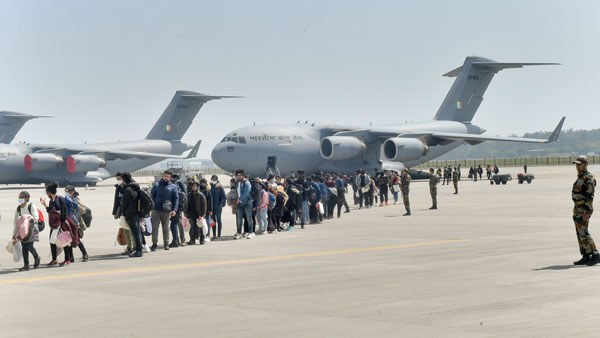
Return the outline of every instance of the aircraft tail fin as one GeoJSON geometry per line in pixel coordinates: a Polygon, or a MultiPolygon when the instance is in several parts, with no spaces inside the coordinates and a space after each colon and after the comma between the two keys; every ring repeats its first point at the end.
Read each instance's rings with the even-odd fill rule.
{"type": "Polygon", "coordinates": [[[186,159],[191,159],[196,158],[197,155],[201,144],[202,140],[199,140],[194,146],[191,150],[186,157],[186,159]]]}
{"type": "Polygon", "coordinates": [[[443,75],[449,77],[457,77],[433,120],[449,120],[463,122],[470,122],[474,116],[483,99],[483,96],[494,75],[502,69],[513,68],[522,68],[523,66],[544,65],[557,65],[557,63],[501,63],[485,58],[472,56],[474,57],[467,57],[463,65],[443,75]]]}
{"type": "Polygon", "coordinates": [[[235,98],[235,96],[214,96],[188,91],[177,91],[172,100],[154,126],[146,137],[146,139],[159,139],[171,141],[181,140],[191,125],[195,117],[204,104],[209,101],[224,98],[235,98]]]}
{"type": "Polygon", "coordinates": [[[17,134],[27,121],[38,118],[48,117],[50,116],[37,116],[26,114],[14,112],[6,111],[0,111],[0,143],[7,144],[11,143],[17,134]]]}

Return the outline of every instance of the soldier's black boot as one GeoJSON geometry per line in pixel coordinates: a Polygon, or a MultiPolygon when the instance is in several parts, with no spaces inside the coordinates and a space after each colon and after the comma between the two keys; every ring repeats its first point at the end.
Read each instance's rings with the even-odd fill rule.
{"type": "Polygon", "coordinates": [[[590,258],[586,264],[588,266],[592,266],[598,264],[600,261],[600,254],[593,254],[590,258]]]}
{"type": "Polygon", "coordinates": [[[584,265],[590,260],[590,256],[586,254],[583,254],[581,259],[580,260],[573,263],[575,265],[584,265]]]}

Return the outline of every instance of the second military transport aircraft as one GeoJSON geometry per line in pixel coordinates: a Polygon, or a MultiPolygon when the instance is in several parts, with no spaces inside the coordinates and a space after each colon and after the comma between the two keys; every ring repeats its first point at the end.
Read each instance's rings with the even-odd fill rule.
{"type": "Polygon", "coordinates": [[[463,65],[443,75],[456,78],[451,88],[432,121],[364,128],[341,125],[323,125],[303,123],[254,126],[238,129],[229,133],[214,148],[211,155],[213,162],[223,169],[232,172],[240,168],[245,169],[246,174],[253,176],[263,176],[269,173],[286,174],[302,168],[308,173],[335,171],[352,173],[359,168],[367,170],[402,170],[436,158],[465,143],[476,144],[486,141],[507,141],[537,143],[549,143],[557,140],[564,122],[563,116],[548,140],[526,138],[486,136],[484,128],[474,125],[471,121],[483,99],[483,95],[494,75],[502,69],[538,65],[552,65],[556,63],[502,63],[476,56],[466,58],[463,65]]]}
{"type": "MultiPolygon", "coordinates": [[[[145,138],[140,140],[119,142],[79,145],[18,143],[14,144],[0,144],[0,184],[12,184],[16,183],[29,184],[45,183],[57,181],[62,185],[68,184],[79,185],[94,185],[120,171],[131,171],[141,169],[168,158],[188,158],[195,157],[201,142],[199,140],[194,147],[181,142],[181,139],[190,126],[193,120],[203,105],[210,100],[225,98],[227,96],[212,96],[189,91],[177,91],[164,112],[145,138]],[[187,157],[182,157],[181,154],[190,149],[192,149],[187,157]]],[[[33,116],[16,113],[7,113],[9,118],[25,120],[33,116]]],[[[6,140],[10,142],[19,129],[12,127],[7,132],[6,140]]]]}

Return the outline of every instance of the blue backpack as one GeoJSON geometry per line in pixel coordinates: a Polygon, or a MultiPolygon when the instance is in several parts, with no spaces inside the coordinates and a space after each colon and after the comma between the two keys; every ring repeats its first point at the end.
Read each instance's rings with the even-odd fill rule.
{"type": "Polygon", "coordinates": [[[268,192],[269,196],[268,210],[272,210],[275,205],[276,200],[275,195],[270,192],[268,192]]]}
{"type": "Polygon", "coordinates": [[[80,209],[76,201],[74,200],[70,197],[65,196],[65,201],[67,208],[68,214],[71,218],[76,224],[78,227],[79,223],[79,220],[81,216],[80,209]]]}

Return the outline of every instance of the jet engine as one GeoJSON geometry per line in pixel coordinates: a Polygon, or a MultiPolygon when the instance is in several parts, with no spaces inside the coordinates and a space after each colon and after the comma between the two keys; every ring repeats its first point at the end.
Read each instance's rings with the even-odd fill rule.
{"type": "Polygon", "coordinates": [[[350,159],[358,155],[366,149],[365,144],[360,140],[354,137],[348,136],[328,136],[321,140],[320,147],[320,153],[323,158],[329,160],[343,160],[350,159]]]}
{"type": "Polygon", "coordinates": [[[67,169],[69,173],[73,174],[78,173],[82,173],[99,169],[106,165],[106,161],[98,156],[92,155],[72,155],[67,158],[67,169]]]}
{"type": "Polygon", "coordinates": [[[419,159],[421,156],[425,156],[429,152],[429,147],[421,142],[420,140],[413,138],[403,138],[395,137],[386,140],[383,145],[383,153],[386,160],[391,161],[397,161],[402,162],[419,159]]]}
{"type": "Polygon", "coordinates": [[[26,171],[42,171],[52,169],[64,163],[63,158],[57,155],[49,153],[34,153],[32,154],[27,154],[24,159],[24,164],[26,171]]]}

